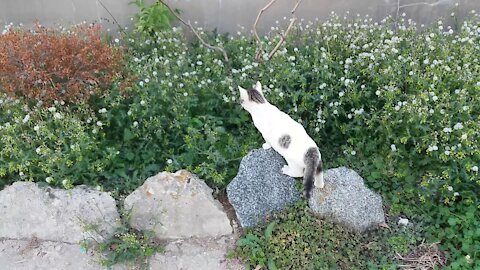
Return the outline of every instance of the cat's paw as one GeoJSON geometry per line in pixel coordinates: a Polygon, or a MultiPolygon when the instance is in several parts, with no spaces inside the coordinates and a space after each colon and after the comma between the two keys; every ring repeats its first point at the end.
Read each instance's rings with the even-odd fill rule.
{"type": "Polygon", "coordinates": [[[269,143],[265,142],[262,146],[262,148],[266,150],[271,148],[271,145],[269,143]]]}
{"type": "Polygon", "coordinates": [[[288,165],[284,165],[282,168],[282,173],[286,175],[289,175],[290,177],[290,167],[288,165]]]}
{"type": "Polygon", "coordinates": [[[322,178],[322,180],[316,179],[314,183],[315,187],[320,188],[318,189],[323,189],[325,184],[323,180],[322,178]]]}
{"type": "Polygon", "coordinates": [[[284,165],[282,168],[282,173],[291,177],[302,177],[303,175],[303,171],[301,170],[296,170],[295,167],[293,168],[287,165],[284,165]]]}

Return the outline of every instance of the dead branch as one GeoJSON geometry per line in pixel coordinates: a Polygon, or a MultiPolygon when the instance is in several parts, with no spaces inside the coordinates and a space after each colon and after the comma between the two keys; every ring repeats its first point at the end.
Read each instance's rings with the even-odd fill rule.
{"type": "MultiPolygon", "coordinates": [[[[280,34],[280,39],[276,45],[273,49],[268,55],[266,61],[270,60],[275,54],[285,41],[290,31],[297,20],[295,13],[302,0],[297,0],[295,5],[290,12],[292,16],[289,24],[287,28],[283,34],[280,34]]],[[[255,22],[253,26],[253,32],[258,45],[258,49],[256,55],[256,60],[261,62],[262,56],[264,52],[262,43],[257,32],[256,28],[261,16],[267,9],[271,7],[276,0],[272,0],[260,10],[256,18],[255,22]]]]}
{"type": "Polygon", "coordinates": [[[397,257],[405,263],[397,266],[403,269],[434,269],[438,267],[446,265],[446,259],[444,255],[438,248],[438,243],[434,243],[427,245],[422,242],[416,249],[409,254],[405,256],[403,256],[397,253],[397,257]]]}
{"type": "Polygon", "coordinates": [[[294,23],[296,22],[297,18],[292,18],[284,34],[281,34],[279,42],[278,42],[274,48],[268,55],[267,61],[268,60],[270,60],[276,52],[279,49],[286,39],[294,23]]]}
{"type": "Polygon", "coordinates": [[[269,54],[267,60],[270,60],[285,41],[292,27],[296,21],[297,19],[295,13],[302,0],[297,0],[297,2],[291,12],[292,17],[290,23],[287,28],[284,34],[282,35],[281,36],[279,41],[272,51],[269,54]]]}
{"type": "Polygon", "coordinates": [[[190,29],[195,35],[201,43],[201,44],[210,49],[218,51],[222,53],[225,61],[226,62],[230,61],[226,52],[223,48],[219,46],[215,46],[211,45],[206,42],[205,41],[195,29],[192,25],[190,21],[187,22],[180,17],[170,6],[166,4],[164,0],[156,0],[166,6],[173,15],[181,22],[186,26],[188,26],[190,29]]]}
{"type": "Polygon", "coordinates": [[[261,16],[272,4],[278,0],[271,0],[268,4],[261,9],[257,15],[256,19],[253,26],[253,32],[258,45],[258,47],[256,55],[256,60],[259,61],[261,60],[261,56],[263,53],[263,45],[261,41],[257,32],[257,25],[259,21],[261,16]]]}
{"type": "MultiPolygon", "coordinates": [[[[443,3],[449,1],[447,0],[440,0],[432,3],[424,2],[419,2],[413,3],[402,5],[398,5],[398,7],[399,9],[407,7],[415,6],[420,5],[435,6],[443,3]]],[[[398,2],[400,2],[399,0],[398,2]]]]}

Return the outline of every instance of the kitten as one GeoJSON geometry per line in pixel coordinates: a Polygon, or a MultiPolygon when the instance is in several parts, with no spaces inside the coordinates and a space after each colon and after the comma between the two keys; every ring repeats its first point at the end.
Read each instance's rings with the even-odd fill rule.
{"type": "Polygon", "coordinates": [[[322,161],[320,152],[316,144],[313,140],[306,132],[302,125],[295,121],[288,115],[267,101],[263,95],[261,83],[257,81],[255,89],[245,89],[239,86],[240,96],[240,103],[243,108],[250,113],[255,127],[259,130],[266,142],[262,146],[265,150],[271,147],[284,157],[287,163],[282,169],[283,173],[292,177],[303,177],[304,181],[304,189],[305,197],[309,199],[314,185],[319,188],[324,188],[322,161]]]}

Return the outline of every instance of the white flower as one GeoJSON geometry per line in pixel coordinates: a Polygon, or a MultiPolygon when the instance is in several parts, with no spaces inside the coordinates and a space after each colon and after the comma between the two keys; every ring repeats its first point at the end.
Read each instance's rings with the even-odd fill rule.
{"type": "Polygon", "coordinates": [[[354,156],[356,155],[356,151],[354,150],[352,150],[350,154],[354,156]]]}
{"type": "Polygon", "coordinates": [[[37,125],[35,125],[34,128],[35,131],[37,131],[41,128],[37,125]]]}
{"type": "Polygon", "coordinates": [[[57,111],[56,110],[56,108],[52,106],[53,107],[49,107],[48,110],[48,111],[53,112],[57,111]]]}
{"type": "Polygon", "coordinates": [[[142,81],[140,81],[139,84],[142,88],[144,86],[144,82],[142,81]]]}
{"type": "Polygon", "coordinates": [[[453,194],[455,197],[459,196],[459,193],[458,192],[454,192],[453,194]]]}
{"type": "Polygon", "coordinates": [[[448,186],[447,189],[447,190],[451,192],[452,190],[453,192],[453,187],[452,186],[448,186]]]}
{"type": "Polygon", "coordinates": [[[166,163],[167,161],[167,164],[172,164],[173,163],[172,159],[167,159],[166,163]]]}
{"type": "Polygon", "coordinates": [[[136,121],[134,121],[133,124],[134,127],[137,127],[138,126],[138,122],[136,121]]]}
{"type": "Polygon", "coordinates": [[[63,181],[62,179],[62,184],[65,188],[68,184],[68,180],[66,179],[65,179],[63,181]]]}
{"type": "Polygon", "coordinates": [[[101,121],[98,121],[97,120],[96,125],[100,127],[104,125],[103,124],[101,121]]]}
{"type": "Polygon", "coordinates": [[[478,166],[473,166],[471,169],[472,171],[477,172],[478,172],[478,166]]]}
{"type": "Polygon", "coordinates": [[[141,106],[145,105],[146,102],[143,100],[141,100],[140,103],[140,105],[143,105],[141,106]]]}
{"type": "Polygon", "coordinates": [[[315,130],[317,132],[319,132],[320,128],[318,127],[316,127],[315,130]]]}
{"type": "Polygon", "coordinates": [[[395,144],[391,144],[390,149],[391,147],[391,151],[396,151],[397,149],[395,144]]]}
{"type": "Polygon", "coordinates": [[[36,148],[36,153],[40,155],[41,153],[41,147],[37,147],[39,148],[36,148]]]}
{"type": "Polygon", "coordinates": [[[46,177],[45,180],[47,183],[51,183],[53,180],[53,178],[51,177],[46,177]]]}
{"type": "Polygon", "coordinates": [[[54,118],[57,119],[61,119],[64,117],[59,113],[58,112],[54,114],[54,118]]]}
{"type": "Polygon", "coordinates": [[[468,136],[466,135],[468,134],[462,134],[461,138],[462,140],[466,140],[468,136]]]}
{"type": "Polygon", "coordinates": [[[450,151],[449,150],[445,150],[444,153],[445,155],[449,156],[450,155],[450,151]]]}
{"type": "Polygon", "coordinates": [[[463,124],[461,123],[456,123],[453,128],[456,130],[464,129],[463,128],[463,124]]]}
{"type": "Polygon", "coordinates": [[[378,96],[381,94],[380,90],[378,90],[374,93],[378,96]]]}
{"type": "Polygon", "coordinates": [[[19,172],[19,176],[22,177],[24,176],[24,173],[23,172],[19,172]]]}
{"type": "Polygon", "coordinates": [[[439,150],[438,149],[438,146],[434,145],[433,147],[432,145],[432,150],[435,151],[439,150]]]}
{"type": "Polygon", "coordinates": [[[106,113],[107,111],[107,109],[105,108],[100,109],[98,112],[101,113],[106,113]]]}
{"type": "Polygon", "coordinates": [[[30,118],[31,117],[27,114],[22,121],[24,123],[28,122],[30,118]]]}
{"type": "Polygon", "coordinates": [[[149,78],[147,78],[144,80],[146,84],[147,83],[149,82],[149,78]]]}
{"type": "Polygon", "coordinates": [[[119,43],[119,39],[117,38],[113,41],[115,41],[115,43],[119,43]]]}
{"type": "Polygon", "coordinates": [[[202,61],[197,61],[196,64],[200,66],[204,64],[203,63],[202,61]]]}
{"type": "Polygon", "coordinates": [[[442,130],[446,133],[448,133],[452,132],[452,129],[450,127],[447,127],[442,130]]]}
{"type": "Polygon", "coordinates": [[[403,226],[407,226],[409,224],[409,220],[405,218],[402,218],[400,217],[397,223],[398,225],[403,226]]]}

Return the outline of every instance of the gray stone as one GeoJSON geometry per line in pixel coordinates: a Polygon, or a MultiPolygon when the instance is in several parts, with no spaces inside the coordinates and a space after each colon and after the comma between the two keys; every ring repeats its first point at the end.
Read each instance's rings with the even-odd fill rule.
{"type": "MultiPolygon", "coordinates": [[[[71,269],[94,270],[101,270],[106,268],[99,265],[100,257],[91,251],[85,252],[81,252],[80,245],[66,243],[47,241],[42,241],[35,238],[28,240],[12,240],[0,239],[0,261],[1,269],[16,270],[60,270],[71,269]]],[[[112,269],[117,270],[126,270],[127,268],[121,265],[117,265],[112,269]]]]}
{"type": "Polygon", "coordinates": [[[194,175],[186,171],[179,171],[174,174],[165,172],[160,173],[155,176],[148,178],[142,186],[138,188],[125,199],[125,208],[132,211],[131,216],[130,225],[139,230],[150,230],[155,232],[157,237],[165,239],[173,239],[193,237],[214,237],[231,234],[232,230],[229,220],[220,203],[213,198],[211,189],[201,180],[194,175]]]}
{"type": "Polygon", "coordinates": [[[314,188],[311,199],[309,201],[309,205],[314,213],[323,218],[331,219],[357,232],[361,232],[378,227],[378,225],[384,223],[385,220],[381,197],[377,194],[365,187],[363,179],[354,171],[344,167],[330,169],[324,172],[325,185],[324,189],[314,188]]]}
{"type": "Polygon", "coordinates": [[[233,205],[240,223],[242,227],[252,227],[263,221],[267,216],[284,208],[300,199],[300,192],[296,187],[296,183],[295,179],[283,174],[281,168],[286,164],[282,156],[271,148],[267,150],[261,149],[251,151],[241,161],[238,174],[227,187],[227,192],[230,203],[233,205]]]}
{"type": "Polygon", "coordinates": [[[102,241],[114,234],[119,215],[116,208],[115,200],[107,193],[94,190],[82,186],[69,190],[57,189],[49,187],[43,188],[34,183],[28,182],[16,182],[0,191],[0,238],[17,239],[31,239],[35,237],[41,240],[57,241],[67,243],[78,243],[82,240],[88,240],[92,238],[97,241],[102,241]],[[88,230],[89,227],[96,230],[88,230]]]}
{"type": "Polygon", "coordinates": [[[166,247],[164,253],[156,253],[150,260],[150,269],[153,270],[241,270],[245,269],[242,263],[236,260],[225,258],[228,252],[233,249],[235,241],[232,237],[222,237],[218,239],[211,238],[207,239],[195,239],[181,240],[169,243],[166,247]]]}

